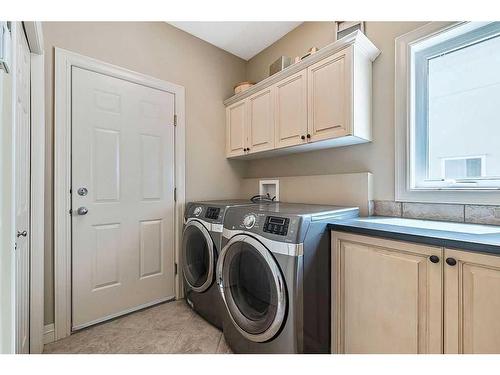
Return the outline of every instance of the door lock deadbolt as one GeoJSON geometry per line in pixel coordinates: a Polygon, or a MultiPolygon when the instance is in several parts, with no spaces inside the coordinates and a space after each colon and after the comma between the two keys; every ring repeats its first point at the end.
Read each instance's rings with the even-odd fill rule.
{"type": "Polygon", "coordinates": [[[82,187],[77,190],[78,195],[82,196],[86,196],[88,193],[88,192],[87,188],[83,187],[82,187]]]}

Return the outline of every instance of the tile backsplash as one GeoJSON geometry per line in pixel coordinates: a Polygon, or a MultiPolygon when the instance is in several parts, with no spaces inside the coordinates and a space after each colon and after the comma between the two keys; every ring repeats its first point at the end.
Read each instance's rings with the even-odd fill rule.
{"type": "Polygon", "coordinates": [[[400,202],[380,200],[374,200],[371,206],[373,207],[373,215],[378,216],[386,216],[433,220],[443,221],[462,222],[480,224],[500,225],[500,206],[480,205],[447,204],[433,203],[400,202]]]}

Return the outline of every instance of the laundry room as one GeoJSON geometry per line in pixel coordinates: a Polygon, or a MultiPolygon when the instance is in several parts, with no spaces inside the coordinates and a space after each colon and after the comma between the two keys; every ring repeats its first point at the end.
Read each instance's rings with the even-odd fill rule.
{"type": "Polygon", "coordinates": [[[229,362],[238,355],[252,367],[256,357],[277,368],[285,357],[298,366],[312,365],[312,357],[348,372],[351,365],[369,371],[358,358],[380,358],[386,366],[395,353],[424,370],[422,358],[431,358],[445,369],[467,358],[478,364],[484,356],[451,356],[458,354],[500,354],[500,127],[500,20],[495,12],[471,14],[469,7],[397,14],[365,1],[362,7],[319,4],[309,17],[290,4],[290,13],[278,5],[258,1],[261,12],[251,9],[245,17],[227,0],[224,13],[204,3],[176,5],[171,11],[160,5],[140,10],[127,0],[121,10],[103,7],[103,14],[51,6],[40,10],[35,3],[0,14],[0,173],[2,181],[0,188],[0,353],[13,354],[12,361],[48,361],[63,367],[58,358],[89,358],[88,365],[123,357],[132,367],[142,362],[140,354],[156,354],[154,361],[191,361],[201,367],[229,362]]]}

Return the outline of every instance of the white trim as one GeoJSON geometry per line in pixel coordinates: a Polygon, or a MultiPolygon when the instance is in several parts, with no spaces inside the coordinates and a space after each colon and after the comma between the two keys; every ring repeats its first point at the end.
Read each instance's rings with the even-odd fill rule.
{"type": "Polygon", "coordinates": [[[52,323],[44,326],[43,331],[43,345],[51,343],[55,341],[55,336],[54,323],[52,323]]]}
{"type": "Polygon", "coordinates": [[[44,55],[44,50],[43,31],[41,22],[36,22],[30,21],[32,22],[23,22],[30,50],[32,54],[40,55],[44,55]]]}
{"type": "MultiPolygon", "coordinates": [[[[183,214],[185,198],[185,91],[183,87],[107,63],[65,50],[56,47],[55,52],[55,131],[54,172],[55,176],[54,187],[54,244],[55,330],[56,341],[71,334],[71,223],[69,213],[71,206],[69,191],[70,187],[71,165],[70,160],[71,132],[71,68],[75,66],[172,93],[175,95],[175,112],[177,116],[177,125],[175,129],[175,181],[177,190],[175,230],[175,259],[178,263],[183,220],[183,214]]],[[[180,276],[176,275],[176,298],[181,296],[181,290],[180,276]]]]}
{"type": "Polygon", "coordinates": [[[30,245],[30,353],[42,353],[43,349],[44,303],[44,231],[45,159],[45,108],[44,63],[42,29],[41,22],[24,22],[27,37],[31,52],[31,186],[30,218],[31,222],[30,245]]]}
{"type": "Polygon", "coordinates": [[[412,116],[411,75],[411,48],[415,44],[442,32],[464,24],[461,22],[431,22],[421,27],[395,39],[395,45],[395,200],[406,202],[450,203],[465,204],[497,204],[500,199],[498,191],[484,191],[480,192],[467,190],[436,190],[410,189],[410,175],[411,171],[409,157],[411,150],[409,146],[412,116]]]}
{"type": "Polygon", "coordinates": [[[4,110],[10,111],[10,121],[5,124],[1,123],[0,130],[0,169],[1,173],[0,196],[0,279],[0,353],[10,354],[16,352],[16,346],[15,307],[16,303],[15,292],[15,232],[16,228],[15,205],[15,105],[16,70],[15,66],[17,54],[13,52],[15,44],[15,23],[13,23],[11,32],[12,38],[10,45],[11,51],[11,68],[8,73],[4,71],[0,71],[0,121],[3,121],[4,110]],[[9,86],[11,90],[4,95],[4,90],[8,90],[9,86]],[[10,105],[4,105],[5,101],[10,105]]]}

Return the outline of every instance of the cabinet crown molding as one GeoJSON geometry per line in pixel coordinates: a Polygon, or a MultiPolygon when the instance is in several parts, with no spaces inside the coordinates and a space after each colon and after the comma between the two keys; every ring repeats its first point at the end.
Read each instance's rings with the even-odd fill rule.
{"type": "Polygon", "coordinates": [[[297,63],[293,64],[281,71],[263,80],[241,93],[232,96],[223,102],[226,107],[250,96],[261,90],[278,82],[318,62],[327,57],[336,53],[345,48],[352,46],[361,52],[373,62],[381,52],[362,32],[358,30],[324,47],[317,52],[297,63]]]}

